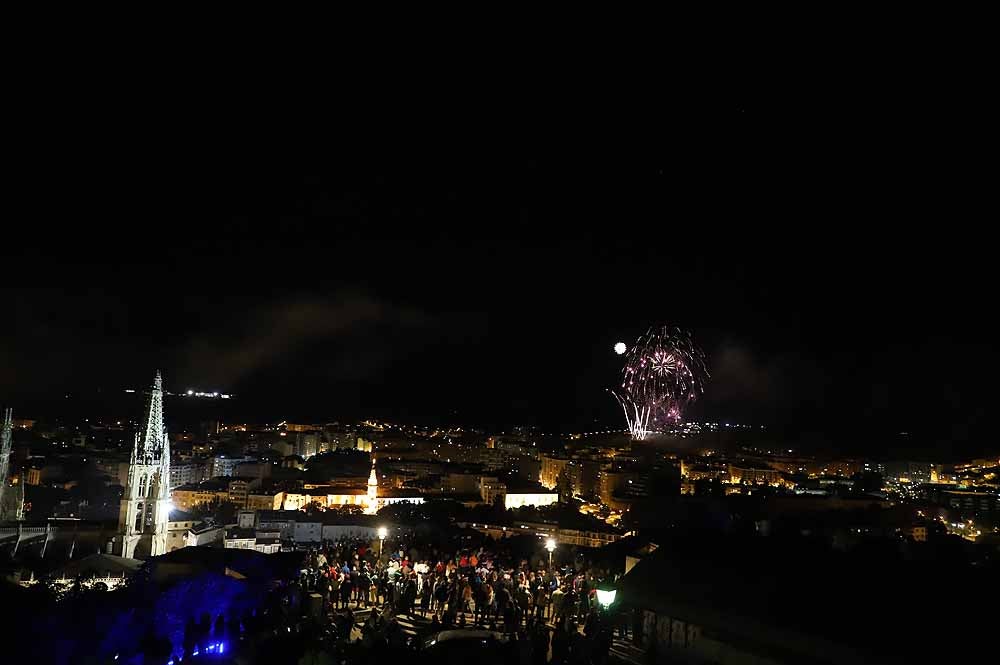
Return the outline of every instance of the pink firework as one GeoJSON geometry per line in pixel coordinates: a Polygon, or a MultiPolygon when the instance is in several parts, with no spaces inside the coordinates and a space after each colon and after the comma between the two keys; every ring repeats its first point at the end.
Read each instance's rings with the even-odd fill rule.
{"type": "Polygon", "coordinates": [[[672,424],[680,421],[687,406],[700,395],[709,376],[703,352],[693,343],[690,333],[666,326],[651,327],[627,350],[619,389],[612,391],[625,412],[627,424],[634,438],[642,441],[659,424],[672,424]]]}

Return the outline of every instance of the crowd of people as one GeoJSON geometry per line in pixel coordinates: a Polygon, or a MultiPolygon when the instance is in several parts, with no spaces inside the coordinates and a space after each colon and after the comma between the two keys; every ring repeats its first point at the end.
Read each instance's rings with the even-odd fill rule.
{"type": "Polygon", "coordinates": [[[359,633],[362,643],[387,642],[391,645],[406,639],[395,617],[429,619],[428,635],[447,628],[480,627],[502,632],[526,650],[535,653],[534,662],[547,662],[551,652],[552,662],[599,662],[611,646],[611,627],[597,610],[596,585],[601,579],[596,571],[537,564],[533,568],[527,559],[512,560],[509,553],[490,541],[447,552],[416,544],[417,538],[405,533],[375,544],[357,538],[328,542],[310,552],[300,580],[303,590],[321,595],[328,610],[335,615],[341,635],[350,636],[355,630],[354,611],[371,610],[359,633]]]}

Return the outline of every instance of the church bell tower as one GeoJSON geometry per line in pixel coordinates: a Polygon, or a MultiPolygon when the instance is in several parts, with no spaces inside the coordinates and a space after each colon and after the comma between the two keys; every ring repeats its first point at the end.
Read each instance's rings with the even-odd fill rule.
{"type": "Polygon", "coordinates": [[[163,396],[161,375],[158,370],[147,401],[144,422],[137,433],[131,457],[127,482],[121,503],[116,553],[128,558],[143,558],[166,553],[167,527],[171,507],[169,489],[170,456],[167,434],[163,421],[163,396]]]}
{"type": "Polygon", "coordinates": [[[367,502],[366,511],[367,514],[375,514],[378,509],[378,501],[377,497],[378,489],[378,481],[376,469],[376,462],[375,455],[373,452],[371,456],[372,464],[367,486],[367,494],[366,498],[367,502]]]}

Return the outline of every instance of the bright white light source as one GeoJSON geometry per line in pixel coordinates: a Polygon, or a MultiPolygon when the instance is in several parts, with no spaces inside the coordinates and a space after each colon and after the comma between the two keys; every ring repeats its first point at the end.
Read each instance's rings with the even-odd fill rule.
{"type": "Polygon", "coordinates": [[[386,527],[379,527],[377,532],[380,539],[384,539],[388,536],[387,535],[388,532],[386,527]]]}
{"type": "Polygon", "coordinates": [[[545,547],[549,552],[553,552],[556,548],[556,542],[554,538],[549,538],[546,542],[545,547]]]}
{"type": "Polygon", "coordinates": [[[610,606],[614,602],[616,595],[616,590],[604,590],[598,589],[596,593],[598,602],[602,606],[606,608],[610,606]]]}
{"type": "Polygon", "coordinates": [[[625,353],[626,349],[626,345],[622,342],[619,342],[614,345],[614,350],[616,354],[621,355],[625,353]]]}

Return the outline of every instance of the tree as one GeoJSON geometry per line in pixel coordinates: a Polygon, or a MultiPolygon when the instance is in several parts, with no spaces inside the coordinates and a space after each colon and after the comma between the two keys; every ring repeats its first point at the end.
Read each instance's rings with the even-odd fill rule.
{"type": "Polygon", "coordinates": [[[573,479],[569,472],[568,468],[564,467],[559,473],[556,480],[556,485],[559,496],[559,503],[567,503],[571,501],[573,497],[573,479]]]}
{"type": "Polygon", "coordinates": [[[306,506],[305,510],[307,514],[312,515],[326,511],[325,506],[321,502],[317,501],[312,501],[306,506]]]}

